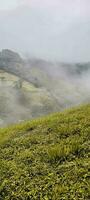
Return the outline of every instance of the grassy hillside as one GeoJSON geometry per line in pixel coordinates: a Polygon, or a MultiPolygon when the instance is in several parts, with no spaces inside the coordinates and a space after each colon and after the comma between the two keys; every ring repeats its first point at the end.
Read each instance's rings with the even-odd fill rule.
{"type": "Polygon", "coordinates": [[[30,122],[26,122],[16,126],[9,127],[5,129],[0,129],[0,199],[3,200],[51,200],[90,200],[90,105],[82,106],[62,113],[56,114],[30,122]]]}
{"type": "Polygon", "coordinates": [[[35,118],[44,115],[48,114],[52,112],[56,112],[59,108],[59,105],[57,105],[55,100],[54,100],[50,94],[50,92],[44,88],[38,88],[34,85],[31,83],[22,79],[21,78],[10,73],[5,72],[4,70],[0,70],[0,126],[2,126],[13,123],[17,123],[24,120],[29,119],[35,118]]]}

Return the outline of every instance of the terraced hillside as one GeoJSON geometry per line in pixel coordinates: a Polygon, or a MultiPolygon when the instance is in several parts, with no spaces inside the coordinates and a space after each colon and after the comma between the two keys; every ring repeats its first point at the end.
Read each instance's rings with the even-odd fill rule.
{"type": "Polygon", "coordinates": [[[86,105],[88,106],[83,106],[60,113],[54,114],[45,118],[41,118],[41,119],[30,122],[26,122],[16,126],[9,127],[5,129],[0,129],[0,199],[2,200],[6,199],[7,200],[44,200],[90,200],[90,105],[86,105]]]}

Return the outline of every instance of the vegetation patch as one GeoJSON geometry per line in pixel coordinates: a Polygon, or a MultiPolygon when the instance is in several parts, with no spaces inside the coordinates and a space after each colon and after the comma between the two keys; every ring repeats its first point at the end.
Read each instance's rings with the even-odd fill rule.
{"type": "Polygon", "coordinates": [[[81,106],[77,108],[47,116],[47,117],[34,120],[30,122],[26,122],[6,128],[0,130],[0,200],[51,200],[90,200],[90,105],[86,106],[81,106]]]}

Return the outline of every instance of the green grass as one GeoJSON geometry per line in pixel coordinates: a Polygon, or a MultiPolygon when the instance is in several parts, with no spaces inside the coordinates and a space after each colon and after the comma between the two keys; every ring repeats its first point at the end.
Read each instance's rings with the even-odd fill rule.
{"type": "Polygon", "coordinates": [[[90,200],[90,105],[86,105],[60,113],[58,113],[42,118],[10,127],[2,129],[0,129],[0,200],[64,200],[90,200]]]}

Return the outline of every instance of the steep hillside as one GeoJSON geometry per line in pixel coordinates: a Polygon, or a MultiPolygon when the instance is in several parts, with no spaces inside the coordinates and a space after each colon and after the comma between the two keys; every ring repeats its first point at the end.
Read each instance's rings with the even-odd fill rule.
{"type": "Polygon", "coordinates": [[[4,71],[0,70],[0,126],[2,126],[13,123],[19,122],[23,120],[30,119],[44,115],[48,113],[57,111],[59,109],[59,105],[55,105],[55,103],[54,99],[52,99],[49,92],[44,88],[38,88],[34,85],[31,83],[22,79],[19,77],[11,74],[4,71]]]}
{"type": "Polygon", "coordinates": [[[84,103],[90,103],[90,63],[74,64],[54,62],[51,62],[39,59],[22,59],[19,54],[7,49],[2,51],[0,54],[0,99],[0,126],[8,124],[15,123],[20,121],[42,116],[55,112],[60,111],[66,108],[84,103]]]}
{"type": "Polygon", "coordinates": [[[15,200],[54,200],[90,200],[90,105],[86,105],[88,106],[83,106],[60,113],[54,114],[45,118],[41,118],[41,119],[30,122],[26,122],[16,126],[9,127],[5,129],[0,129],[0,199],[15,200]]]}

